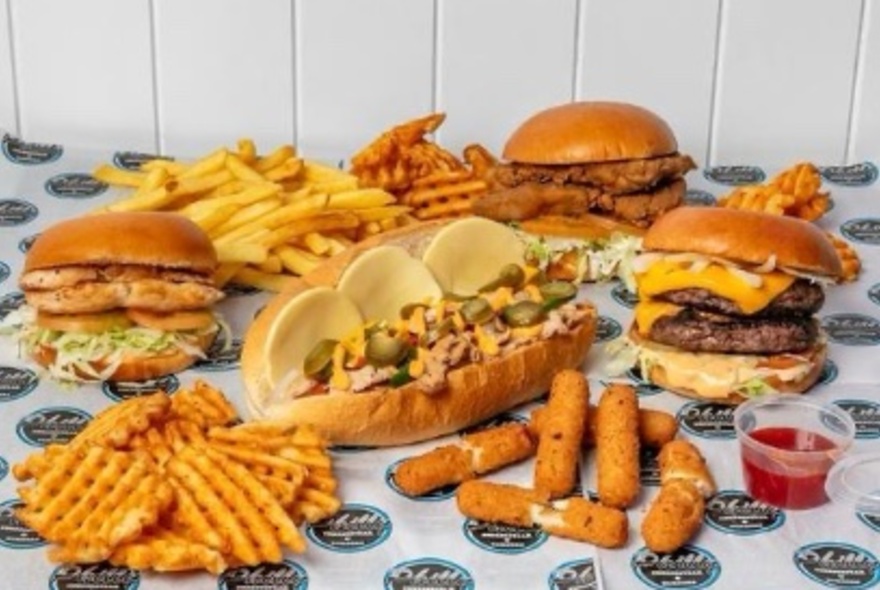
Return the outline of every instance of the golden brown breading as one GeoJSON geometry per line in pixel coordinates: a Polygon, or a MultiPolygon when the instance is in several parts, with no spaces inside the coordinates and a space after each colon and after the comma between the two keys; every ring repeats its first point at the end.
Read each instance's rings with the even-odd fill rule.
{"type": "Polygon", "coordinates": [[[663,484],[642,523],[641,530],[642,536],[648,548],[657,553],[665,553],[675,551],[687,542],[697,531],[701,525],[705,508],[705,501],[696,486],[688,480],[676,479],[663,484]]]}
{"type": "Polygon", "coordinates": [[[638,495],[640,487],[639,469],[638,403],[635,389],[629,385],[611,384],[605,390],[600,399],[597,410],[596,438],[597,489],[600,500],[604,505],[623,509],[631,505],[638,495]]]}
{"type": "Polygon", "coordinates": [[[677,479],[684,479],[692,482],[705,499],[711,496],[716,492],[716,485],[713,477],[709,471],[705,460],[695,446],[687,440],[680,439],[669,442],[663,446],[658,457],[660,472],[661,485],[677,479]]]}

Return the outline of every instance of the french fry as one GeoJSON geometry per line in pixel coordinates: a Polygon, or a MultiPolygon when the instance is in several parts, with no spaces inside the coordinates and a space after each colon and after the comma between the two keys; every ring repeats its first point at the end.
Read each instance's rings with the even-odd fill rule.
{"type": "Polygon", "coordinates": [[[92,173],[93,178],[109,184],[120,185],[134,187],[139,187],[144,181],[147,175],[144,173],[127,170],[123,170],[110,165],[104,164],[95,169],[92,173]]]}
{"type": "Polygon", "coordinates": [[[253,164],[256,160],[257,155],[255,142],[248,138],[243,138],[238,140],[237,144],[238,152],[238,156],[241,161],[246,164],[249,165],[253,164]]]}
{"type": "Polygon", "coordinates": [[[291,246],[282,246],[276,249],[283,266],[292,273],[298,275],[305,275],[316,267],[321,261],[320,257],[302,249],[291,246]]]}
{"type": "Polygon", "coordinates": [[[287,160],[296,156],[296,149],[291,145],[282,145],[277,148],[271,153],[263,158],[259,158],[253,165],[254,169],[258,172],[263,173],[280,165],[287,160]]]}
{"type": "Polygon", "coordinates": [[[293,220],[274,229],[268,237],[263,240],[263,244],[269,248],[273,248],[289,241],[294,238],[302,236],[312,232],[318,232],[356,228],[360,225],[360,221],[355,214],[348,211],[325,212],[320,215],[303,219],[293,220]]]}
{"type": "Polygon", "coordinates": [[[255,269],[243,265],[232,277],[234,281],[244,285],[255,287],[262,290],[276,292],[282,292],[289,286],[294,277],[288,276],[265,273],[255,269]]]}
{"type": "Polygon", "coordinates": [[[218,209],[222,209],[225,207],[232,207],[235,212],[227,218],[225,222],[213,229],[209,234],[213,239],[222,236],[265,216],[281,207],[283,203],[278,199],[272,198],[255,202],[240,208],[238,204],[232,204],[219,207],[218,209]]]}
{"type": "Polygon", "coordinates": [[[324,255],[330,250],[330,242],[319,232],[311,232],[304,235],[302,241],[309,251],[316,255],[324,255]]]}
{"type": "Polygon", "coordinates": [[[265,180],[264,176],[254,170],[245,164],[237,155],[229,154],[226,159],[225,165],[235,177],[242,181],[260,183],[265,180]]]}
{"type": "Polygon", "coordinates": [[[327,207],[331,209],[345,209],[368,208],[379,207],[392,204],[396,201],[393,196],[386,192],[380,189],[359,189],[361,190],[350,191],[333,194],[329,196],[327,207]]]}
{"type": "Polygon", "coordinates": [[[223,147],[197,161],[178,174],[177,177],[181,179],[194,178],[210,175],[219,171],[223,168],[229,152],[223,147]]]}
{"type": "Polygon", "coordinates": [[[127,212],[142,211],[161,210],[176,200],[177,196],[170,192],[164,186],[145,193],[136,195],[126,200],[118,201],[107,206],[105,210],[113,212],[127,212]]]}
{"type": "Polygon", "coordinates": [[[241,262],[259,264],[264,263],[268,257],[268,249],[264,246],[258,243],[252,242],[236,242],[218,245],[216,249],[218,261],[223,262],[241,262]]]}
{"type": "Polygon", "coordinates": [[[273,274],[279,274],[284,270],[280,258],[277,254],[269,254],[263,262],[257,264],[257,269],[264,273],[273,274]]]}

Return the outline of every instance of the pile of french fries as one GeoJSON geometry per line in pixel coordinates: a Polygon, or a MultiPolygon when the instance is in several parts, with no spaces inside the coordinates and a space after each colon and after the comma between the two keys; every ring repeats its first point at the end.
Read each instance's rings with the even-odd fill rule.
{"type": "Polygon", "coordinates": [[[138,171],[123,170],[108,164],[101,165],[92,173],[95,178],[112,185],[130,187],[134,190],[122,199],[100,208],[96,212],[149,211],[174,211],[191,219],[209,235],[215,245],[220,263],[215,279],[220,286],[232,282],[272,291],[282,291],[293,277],[308,273],[324,259],[365,238],[412,222],[411,207],[398,204],[395,196],[380,188],[362,188],[357,177],[336,168],[299,157],[293,145],[283,145],[260,157],[252,139],[241,139],[233,150],[223,147],[190,163],[158,158],[145,162],[138,171]]]}

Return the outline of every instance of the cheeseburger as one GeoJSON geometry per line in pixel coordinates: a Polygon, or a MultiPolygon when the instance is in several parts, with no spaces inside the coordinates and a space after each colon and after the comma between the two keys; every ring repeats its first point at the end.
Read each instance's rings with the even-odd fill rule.
{"type": "Polygon", "coordinates": [[[639,364],[643,378],[665,388],[688,396],[735,403],[751,396],[774,392],[800,393],[812,386],[820,374],[826,355],[826,343],[815,316],[824,302],[823,283],[833,281],[842,271],[836,251],[820,229],[804,220],[733,209],[682,207],[661,217],[644,235],[644,252],[633,262],[639,300],[628,339],[617,345],[624,365],[639,364]]]}
{"type": "Polygon", "coordinates": [[[169,213],[112,213],[76,218],[59,223],[42,232],[29,250],[19,282],[27,301],[12,320],[18,323],[18,336],[25,352],[48,370],[53,377],[66,381],[99,380],[129,381],[147,379],[182,370],[202,356],[219,331],[219,323],[209,307],[223,297],[212,281],[217,259],[211,241],[199,227],[182,216],[169,213]]]}
{"type": "Polygon", "coordinates": [[[595,226],[598,220],[590,214],[599,214],[600,229],[618,227],[632,231],[649,226],[658,216],[682,203],[687,190],[683,175],[696,166],[690,156],[679,154],[676,138],[665,121],[650,111],[632,104],[612,102],[575,102],[554,107],[535,114],[514,131],[504,146],[502,156],[506,162],[494,168],[491,179],[496,189],[474,203],[475,213],[497,220],[526,222],[524,228],[531,219],[545,227],[557,225],[557,233],[580,237],[583,233],[582,225],[595,226]],[[608,218],[603,228],[601,218],[608,218]]]}

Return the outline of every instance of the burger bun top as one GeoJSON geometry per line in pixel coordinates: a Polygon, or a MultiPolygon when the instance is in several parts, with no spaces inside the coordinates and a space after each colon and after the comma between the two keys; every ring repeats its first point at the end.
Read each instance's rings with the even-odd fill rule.
{"type": "Polygon", "coordinates": [[[539,165],[578,164],[658,157],[674,153],[679,149],[674,134],[666,122],[653,112],[632,104],[617,102],[585,101],[559,105],[534,114],[517,128],[509,138],[503,150],[503,157],[510,162],[539,165]]]}
{"type": "Polygon", "coordinates": [[[679,207],[661,216],[644,235],[643,250],[682,253],[694,253],[717,257],[741,264],[762,265],[775,255],[776,266],[808,274],[832,278],[839,276],[842,272],[841,262],[833,245],[824,233],[812,223],[796,218],[721,207],[679,207]]]}

